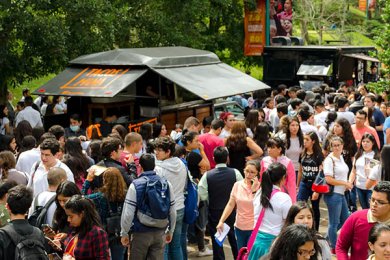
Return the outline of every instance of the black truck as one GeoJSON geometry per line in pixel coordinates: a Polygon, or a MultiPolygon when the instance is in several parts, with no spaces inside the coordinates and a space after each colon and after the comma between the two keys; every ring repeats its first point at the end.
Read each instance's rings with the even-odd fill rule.
{"type": "Polygon", "coordinates": [[[351,81],[356,85],[363,82],[367,83],[367,69],[370,63],[378,64],[379,60],[374,58],[376,51],[375,47],[370,46],[366,47],[348,46],[269,46],[264,49],[263,58],[264,56],[263,81],[272,87],[275,87],[280,84],[286,84],[287,86],[298,85],[307,90],[324,83],[336,88],[340,82],[351,81]]]}

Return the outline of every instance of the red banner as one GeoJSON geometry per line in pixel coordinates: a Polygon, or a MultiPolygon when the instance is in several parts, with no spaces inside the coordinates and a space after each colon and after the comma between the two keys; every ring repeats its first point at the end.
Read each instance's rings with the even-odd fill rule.
{"type": "Polygon", "coordinates": [[[264,47],[266,44],[266,0],[258,0],[256,9],[251,11],[245,10],[244,24],[245,28],[245,39],[244,54],[247,56],[261,56],[263,52],[264,47]]]}

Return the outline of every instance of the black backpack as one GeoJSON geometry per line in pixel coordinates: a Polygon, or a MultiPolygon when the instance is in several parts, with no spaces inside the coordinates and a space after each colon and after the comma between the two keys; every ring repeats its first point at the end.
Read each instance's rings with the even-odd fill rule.
{"type": "MultiPolygon", "coordinates": [[[[46,221],[46,216],[49,208],[54,201],[55,201],[56,195],[55,195],[43,206],[35,206],[34,204],[34,211],[32,215],[28,218],[28,222],[32,225],[36,227],[41,228],[42,224],[47,224],[46,221]]],[[[39,193],[37,197],[36,198],[36,202],[38,199],[39,193]]]]}
{"type": "Polygon", "coordinates": [[[15,252],[15,260],[48,260],[49,258],[45,250],[45,245],[41,242],[42,234],[40,230],[34,227],[32,233],[28,235],[23,236],[17,233],[12,226],[8,225],[1,229],[11,238],[12,242],[16,245],[15,252]]]}

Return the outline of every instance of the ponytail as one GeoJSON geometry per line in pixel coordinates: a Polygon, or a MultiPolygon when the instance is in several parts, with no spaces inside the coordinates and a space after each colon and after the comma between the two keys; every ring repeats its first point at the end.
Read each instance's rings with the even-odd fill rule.
{"type": "Polygon", "coordinates": [[[270,202],[270,198],[272,193],[273,187],[273,185],[276,185],[280,183],[282,179],[286,174],[286,168],[283,164],[279,163],[272,163],[268,168],[263,174],[261,184],[261,196],[260,201],[263,208],[269,208],[273,210],[272,206],[270,202]]]}

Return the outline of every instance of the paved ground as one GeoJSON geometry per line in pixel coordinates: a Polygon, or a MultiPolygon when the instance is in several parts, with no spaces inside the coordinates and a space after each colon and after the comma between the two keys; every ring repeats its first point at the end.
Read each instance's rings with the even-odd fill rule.
{"type": "MultiPolygon", "coordinates": [[[[321,234],[326,235],[328,223],[328,219],[327,210],[326,206],[322,198],[321,200],[320,207],[321,213],[320,230],[319,230],[321,234]]],[[[196,245],[190,245],[186,248],[188,248],[189,259],[194,260],[211,260],[213,256],[203,257],[197,257],[197,250],[198,250],[196,245]]],[[[225,258],[228,260],[233,260],[233,258],[229,244],[226,239],[224,246],[225,258]]],[[[209,246],[208,244],[208,248],[212,249],[211,245],[211,241],[209,246]]]]}

